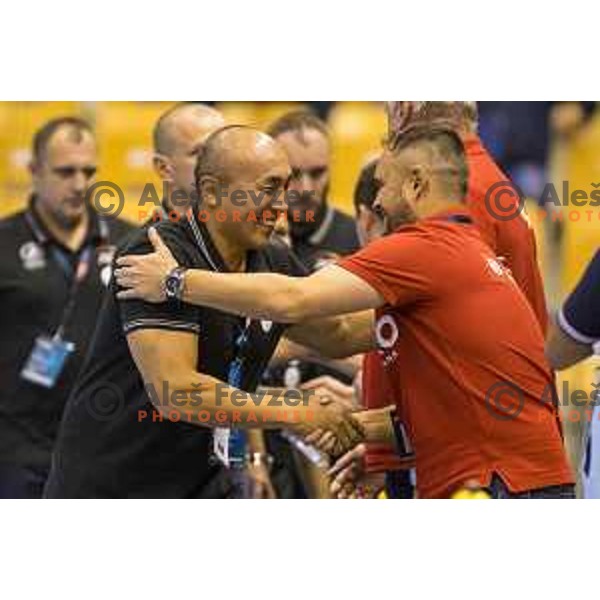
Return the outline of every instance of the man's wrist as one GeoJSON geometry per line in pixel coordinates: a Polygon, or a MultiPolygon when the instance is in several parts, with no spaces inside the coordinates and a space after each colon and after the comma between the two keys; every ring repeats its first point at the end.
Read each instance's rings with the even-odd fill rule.
{"type": "Polygon", "coordinates": [[[395,439],[393,421],[394,407],[385,407],[387,408],[357,412],[353,414],[354,417],[365,430],[365,442],[394,443],[395,439]]]}
{"type": "Polygon", "coordinates": [[[164,284],[165,296],[167,300],[183,301],[186,279],[187,267],[177,266],[168,273],[165,279],[164,284]]]}

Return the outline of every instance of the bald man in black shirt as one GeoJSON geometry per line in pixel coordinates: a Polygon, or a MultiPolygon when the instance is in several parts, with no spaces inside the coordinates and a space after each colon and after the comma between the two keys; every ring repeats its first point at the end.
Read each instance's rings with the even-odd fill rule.
{"type": "MultiPolygon", "coordinates": [[[[181,273],[179,267],[172,272],[160,303],[118,300],[115,286],[105,303],[93,341],[91,354],[67,407],[46,490],[47,497],[211,497],[222,492],[216,483],[228,461],[229,444],[226,431],[214,429],[221,413],[225,424],[237,423],[233,432],[255,428],[281,427],[281,422],[266,418],[281,394],[268,391],[259,396],[252,394],[285,326],[265,320],[247,320],[238,316],[182,303],[181,273]]],[[[211,134],[199,158],[196,177],[201,204],[176,221],[163,221],[156,227],[182,267],[224,272],[249,271],[277,271],[294,275],[302,272],[285,246],[270,243],[276,216],[272,208],[277,194],[283,190],[290,174],[286,154],[269,136],[247,127],[228,127],[211,134]],[[261,195],[261,205],[232,203],[233,192],[239,190],[261,195]],[[228,186],[228,196],[219,195],[218,186],[228,186]],[[246,218],[254,210],[257,220],[246,218]]],[[[330,430],[342,448],[362,438],[362,431],[347,409],[310,396],[293,405],[285,404],[286,426],[302,436],[317,429],[330,430]]],[[[336,320],[315,323],[312,334],[328,336],[332,345],[344,334],[336,320]]],[[[152,250],[144,229],[135,236],[122,254],[143,254],[152,250]]],[[[312,332],[305,325],[298,334],[302,341],[312,332]]],[[[293,327],[286,334],[294,336],[293,327]]]]}

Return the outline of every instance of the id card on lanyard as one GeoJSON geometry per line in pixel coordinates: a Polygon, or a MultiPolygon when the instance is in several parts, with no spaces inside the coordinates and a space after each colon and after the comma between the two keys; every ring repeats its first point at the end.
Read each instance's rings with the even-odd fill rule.
{"type": "MultiPolygon", "coordinates": [[[[217,427],[213,429],[213,452],[220,462],[226,467],[240,469],[245,466],[247,451],[247,436],[245,431],[239,428],[217,427]]],[[[247,318],[245,328],[237,337],[235,343],[235,359],[229,364],[227,381],[231,386],[242,389],[244,378],[244,369],[245,365],[244,354],[244,349],[248,343],[251,320],[247,318]]],[[[187,218],[198,246],[213,271],[220,272],[219,267],[212,259],[194,216],[193,209],[188,209],[187,218]]]]}
{"type": "MultiPolygon", "coordinates": [[[[247,435],[245,431],[239,428],[234,428],[216,427],[213,433],[213,452],[217,457],[226,467],[242,469],[245,465],[247,453],[247,435]]],[[[248,342],[251,321],[247,319],[245,328],[237,338],[235,344],[235,358],[230,364],[228,370],[228,382],[231,386],[241,389],[243,384],[244,366],[245,360],[243,354],[243,350],[248,342]]]]}
{"type": "MultiPolygon", "coordinates": [[[[51,249],[55,258],[67,276],[72,276],[68,296],[57,328],[53,336],[41,335],[36,338],[32,349],[21,371],[21,377],[28,382],[47,388],[53,388],[64,368],[69,356],[75,351],[75,344],[64,338],[65,329],[74,311],[78,290],[89,273],[93,256],[93,247],[88,245],[82,251],[74,272],[68,259],[56,248],[51,249]]],[[[45,237],[31,218],[30,225],[37,238],[43,241],[45,237]]]]}

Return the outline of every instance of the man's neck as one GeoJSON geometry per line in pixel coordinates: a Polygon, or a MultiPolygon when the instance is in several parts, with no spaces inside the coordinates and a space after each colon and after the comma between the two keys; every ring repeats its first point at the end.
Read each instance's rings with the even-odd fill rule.
{"type": "Polygon", "coordinates": [[[89,222],[89,215],[86,210],[79,221],[71,226],[67,225],[59,220],[48,210],[44,206],[41,202],[37,202],[35,207],[36,213],[53,238],[74,253],[79,250],[83,244],[88,232],[89,222]]]}
{"type": "Polygon", "coordinates": [[[206,223],[206,227],[211,237],[212,242],[230,271],[235,272],[244,272],[246,268],[246,259],[247,251],[230,242],[214,224],[214,219],[209,219],[206,223]]]}
{"type": "Polygon", "coordinates": [[[466,210],[466,205],[458,199],[432,198],[427,200],[425,205],[420,208],[420,218],[426,218],[435,217],[436,215],[456,211],[462,211],[466,210]]]}
{"type": "Polygon", "coordinates": [[[163,202],[168,212],[173,212],[181,214],[185,214],[190,205],[190,194],[184,191],[175,189],[173,187],[169,182],[165,181],[164,183],[163,190],[165,192],[163,202]],[[176,197],[174,203],[173,198],[174,193],[176,197]],[[185,194],[185,198],[181,197],[185,194]]]}

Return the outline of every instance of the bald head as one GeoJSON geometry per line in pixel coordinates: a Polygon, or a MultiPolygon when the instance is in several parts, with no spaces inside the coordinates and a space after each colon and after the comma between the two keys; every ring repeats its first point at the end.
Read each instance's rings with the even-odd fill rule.
{"type": "Polygon", "coordinates": [[[265,133],[246,126],[228,126],[214,133],[207,139],[198,158],[195,174],[201,209],[215,217],[206,221],[214,240],[232,250],[248,250],[263,247],[269,240],[281,211],[285,210],[285,188],[290,176],[290,168],[286,153],[282,146],[265,133]]]}
{"type": "Polygon", "coordinates": [[[160,117],[155,126],[153,134],[154,153],[170,156],[176,153],[179,146],[186,141],[191,139],[198,140],[206,137],[219,128],[224,126],[224,118],[218,111],[208,106],[198,103],[180,103],[171,108],[160,117]]]}
{"type": "Polygon", "coordinates": [[[267,171],[274,165],[279,167],[283,164],[287,166],[287,155],[281,146],[272,138],[259,130],[247,126],[235,125],[222,128],[207,138],[202,151],[198,158],[196,173],[196,182],[200,182],[204,176],[213,176],[225,184],[237,179],[253,181],[259,173],[267,171]]]}
{"type": "Polygon", "coordinates": [[[182,210],[186,208],[195,192],[194,170],[196,165],[197,157],[206,139],[215,131],[224,126],[224,120],[221,114],[212,108],[198,103],[179,103],[161,116],[155,127],[153,136],[155,149],[154,166],[161,179],[168,184],[168,193],[167,200],[171,207],[182,210]]]}

